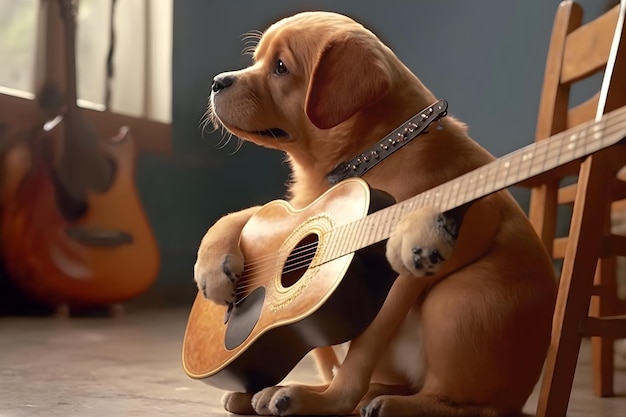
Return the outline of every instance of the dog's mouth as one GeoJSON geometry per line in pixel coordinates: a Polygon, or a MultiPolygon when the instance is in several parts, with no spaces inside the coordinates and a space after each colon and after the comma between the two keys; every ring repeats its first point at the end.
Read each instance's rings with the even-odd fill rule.
{"type": "Polygon", "coordinates": [[[279,128],[271,128],[265,130],[252,132],[255,134],[261,136],[268,137],[276,139],[288,139],[289,137],[288,133],[285,131],[279,128]]]}

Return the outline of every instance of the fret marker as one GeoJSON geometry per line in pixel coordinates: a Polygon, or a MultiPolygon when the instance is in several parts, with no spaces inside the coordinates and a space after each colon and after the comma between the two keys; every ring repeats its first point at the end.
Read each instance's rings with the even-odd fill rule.
{"type": "Polygon", "coordinates": [[[522,156],[522,160],[525,161],[531,158],[533,154],[533,153],[534,152],[530,151],[526,153],[522,156]]]}
{"type": "Polygon", "coordinates": [[[571,135],[570,134],[569,140],[572,142],[576,141],[577,139],[578,141],[578,133],[576,132],[571,135]]]}
{"type": "Polygon", "coordinates": [[[504,167],[508,169],[510,167],[510,163],[511,162],[507,161],[504,163],[504,167]]]}
{"type": "Polygon", "coordinates": [[[593,133],[593,138],[594,140],[598,140],[602,139],[603,135],[603,124],[601,123],[596,123],[593,127],[594,135],[593,133]]]}

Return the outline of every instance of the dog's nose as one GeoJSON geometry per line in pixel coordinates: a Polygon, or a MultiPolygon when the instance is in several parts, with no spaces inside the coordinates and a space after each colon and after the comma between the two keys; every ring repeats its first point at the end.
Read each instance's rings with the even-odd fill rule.
{"type": "Polygon", "coordinates": [[[234,77],[232,75],[228,74],[220,74],[214,78],[212,86],[212,91],[216,93],[232,85],[234,81],[234,77]]]}

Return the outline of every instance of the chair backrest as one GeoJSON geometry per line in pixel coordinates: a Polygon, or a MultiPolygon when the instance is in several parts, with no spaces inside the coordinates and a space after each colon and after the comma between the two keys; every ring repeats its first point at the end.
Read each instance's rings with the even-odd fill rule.
{"type": "MultiPolygon", "coordinates": [[[[565,0],[560,3],[555,17],[546,64],[535,137],[536,141],[546,139],[560,132],[595,118],[601,103],[601,114],[626,105],[626,40],[622,35],[625,30],[617,31],[623,15],[619,4],[595,19],[583,24],[583,11],[580,5],[570,0],[565,0]],[[570,102],[570,93],[574,85],[601,72],[605,75],[602,85],[609,88],[604,92],[600,87],[597,93],[583,103],[573,106],[570,102]],[[617,49],[612,51],[616,33],[621,37],[617,49]],[[610,71],[606,72],[607,64],[610,71]]],[[[571,163],[542,177],[542,185],[533,188],[530,202],[529,217],[533,226],[549,252],[557,258],[561,256],[553,252],[557,227],[559,223],[557,219],[559,186],[564,177],[578,175],[578,163],[571,163]]],[[[570,196],[576,192],[570,187],[570,196]]]]}
{"type": "MultiPolygon", "coordinates": [[[[555,18],[547,60],[536,131],[536,140],[542,140],[562,131],[594,118],[602,97],[600,91],[586,101],[576,106],[570,107],[570,93],[572,85],[597,73],[605,70],[612,46],[620,11],[620,4],[614,7],[599,17],[582,25],[583,12],[581,6],[574,2],[567,0],[560,4],[555,18]]],[[[612,75],[606,97],[603,114],[626,104],[626,41],[621,41],[616,52],[612,75]]]]}

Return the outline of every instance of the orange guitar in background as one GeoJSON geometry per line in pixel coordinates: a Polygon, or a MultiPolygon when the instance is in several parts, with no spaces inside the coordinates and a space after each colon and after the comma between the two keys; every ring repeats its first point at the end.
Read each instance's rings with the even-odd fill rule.
{"type": "Polygon", "coordinates": [[[134,182],[136,150],[131,132],[123,126],[115,137],[101,138],[86,120],[77,104],[75,53],[75,28],[76,8],[71,0],[58,0],[65,25],[67,90],[63,96],[53,84],[47,82],[38,94],[39,119],[31,129],[9,132],[11,145],[0,162],[0,251],[10,276],[22,290],[39,302],[53,306],[65,305],[81,308],[114,304],[137,296],[150,287],[156,278],[159,267],[158,247],[138,197],[134,182]]]}

